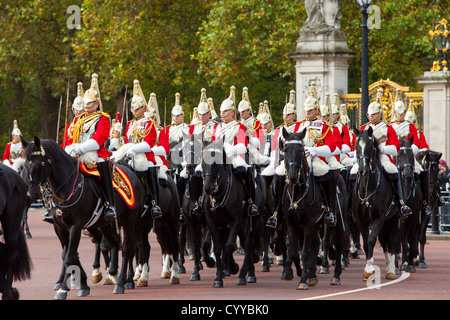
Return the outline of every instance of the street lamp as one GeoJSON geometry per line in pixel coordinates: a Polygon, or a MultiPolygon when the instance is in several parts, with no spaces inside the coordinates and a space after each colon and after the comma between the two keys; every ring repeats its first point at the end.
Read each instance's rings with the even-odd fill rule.
{"type": "Polygon", "coordinates": [[[446,19],[442,19],[438,25],[436,26],[434,31],[430,29],[430,36],[432,37],[435,48],[436,56],[438,60],[433,62],[433,66],[431,69],[432,72],[437,71],[448,71],[448,63],[450,59],[450,44],[448,40],[448,36],[450,32],[446,29],[448,24],[446,19]]]}
{"type": "Polygon", "coordinates": [[[368,48],[368,28],[367,24],[368,18],[368,9],[372,1],[373,0],[356,0],[359,5],[361,9],[362,17],[362,44],[361,75],[361,124],[368,122],[367,115],[367,109],[370,101],[369,100],[369,73],[368,69],[369,65],[368,48]]]}

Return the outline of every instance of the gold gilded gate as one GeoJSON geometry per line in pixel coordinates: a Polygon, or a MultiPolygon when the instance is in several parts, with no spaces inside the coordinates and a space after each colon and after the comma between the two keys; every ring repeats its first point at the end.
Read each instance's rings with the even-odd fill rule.
{"type": "MultiPolygon", "coordinates": [[[[397,88],[400,88],[401,96],[402,100],[408,108],[414,111],[417,117],[416,126],[419,130],[423,131],[423,92],[410,92],[408,87],[402,86],[388,79],[386,80],[380,80],[374,83],[369,86],[369,99],[371,103],[377,99],[377,93],[379,89],[382,90],[383,94],[382,99],[385,116],[385,120],[389,122],[393,120],[393,110],[396,99],[396,94],[397,88]]],[[[340,95],[340,104],[347,104],[348,114],[351,121],[350,127],[356,126],[358,129],[361,125],[361,116],[360,112],[361,108],[361,93],[357,94],[344,94],[340,95]]]]}

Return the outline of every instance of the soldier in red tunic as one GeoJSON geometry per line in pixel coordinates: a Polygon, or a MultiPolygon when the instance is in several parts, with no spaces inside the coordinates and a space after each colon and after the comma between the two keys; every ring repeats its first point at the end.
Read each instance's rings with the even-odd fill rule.
{"type": "Polygon", "coordinates": [[[13,125],[12,138],[13,138],[11,142],[10,142],[6,145],[3,157],[3,163],[7,166],[12,168],[15,161],[20,158],[23,151],[21,136],[22,135],[20,130],[18,126],[17,120],[14,120],[13,125]]]}

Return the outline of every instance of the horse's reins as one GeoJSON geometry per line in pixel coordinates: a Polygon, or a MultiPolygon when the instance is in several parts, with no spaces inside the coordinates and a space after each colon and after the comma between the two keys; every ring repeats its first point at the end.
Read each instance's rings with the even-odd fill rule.
{"type": "MultiPolygon", "coordinates": [[[[69,201],[78,189],[76,188],[79,175],[80,161],[78,158],[76,168],[68,178],[66,181],[65,181],[54,191],[48,188],[52,195],[52,197],[61,202],[64,202],[69,201]],[[56,194],[72,177],[76,172],[76,177],[75,177],[71,192],[70,192],[69,196],[65,199],[63,199],[59,198],[56,194]]],[[[46,152],[41,144],[39,151],[35,151],[30,154],[33,156],[40,156],[44,158],[44,160],[45,160],[46,156],[46,152]]],[[[52,161],[49,157],[47,160],[48,161],[41,161],[41,166],[45,168],[47,164],[51,165],[52,161]]],[[[81,196],[82,192],[80,195],[80,199],[82,197],[81,196]]],[[[79,198],[78,200],[74,203],[78,202],[79,198]]],[[[29,181],[33,182],[32,180],[29,181]]]]}
{"type": "MultiPolygon", "coordinates": [[[[413,163],[407,163],[401,166],[398,166],[400,174],[404,171],[403,170],[409,167],[414,171],[414,167],[413,163]]],[[[415,179],[413,179],[412,185],[410,190],[409,191],[408,196],[404,199],[410,199],[408,198],[412,195],[411,194],[414,196],[413,192],[415,192],[415,179]]],[[[408,150],[413,151],[411,147],[402,147],[401,146],[400,151],[408,150]]],[[[399,158],[399,157],[400,156],[396,157],[399,158]]],[[[399,178],[401,178],[400,176],[399,178]]]]}
{"type": "MultiPolygon", "coordinates": [[[[371,170],[373,169],[372,167],[373,157],[371,158],[368,157],[363,155],[358,156],[358,160],[367,160],[369,164],[369,178],[372,173],[377,173],[377,183],[375,188],[370,194],[363,198],[361,197],[360,188],[359,189],[361,176],[358,172],[357,178],[357,182],[356,183],[358,192],[357,192],[360,202],[367,207],[371,206],[370,205],[370,201],[373,197],[378,191],[380,187],[381,179],[382,176],[379,168],[376,168],[376,170],[371,170]]],[[[368,183],[366,185],[366,194],[368,193],[367,191],[368,183]]]]}

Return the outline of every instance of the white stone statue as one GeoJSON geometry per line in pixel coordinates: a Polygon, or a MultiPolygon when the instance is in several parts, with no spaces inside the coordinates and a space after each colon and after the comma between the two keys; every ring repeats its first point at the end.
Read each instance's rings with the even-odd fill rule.
{"type": "Polygon", "coordinates": [[[340,4],[338,0],[305,0],[305,7],[307,14],[307,18],[301,30],[319,32],[325,32],[340,29],[340,25],[339,20],[342,16],[342,13],[340,9],[340,4]]]}

